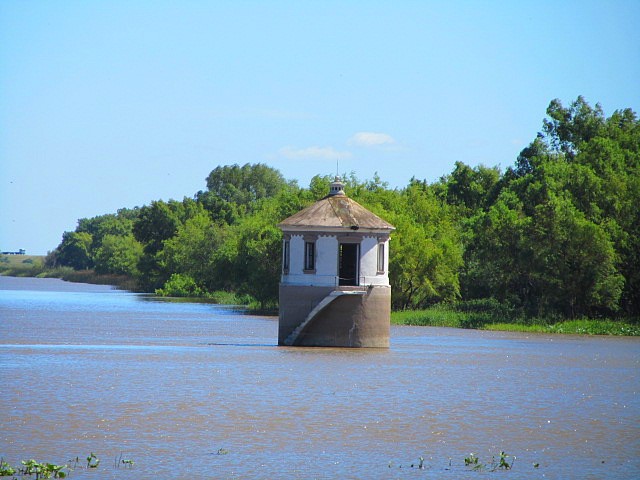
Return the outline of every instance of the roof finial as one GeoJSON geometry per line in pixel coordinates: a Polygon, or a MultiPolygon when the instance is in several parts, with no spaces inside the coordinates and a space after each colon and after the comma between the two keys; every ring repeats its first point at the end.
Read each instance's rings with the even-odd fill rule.
{"type": "Polygon", "coordinates": [[[334,180],[330,185],[330,189],[329,194],[330,196],[337,195],[345,195],[344,188],[344,184],[341,180],[341,179],[337,174],[334,180]]]}

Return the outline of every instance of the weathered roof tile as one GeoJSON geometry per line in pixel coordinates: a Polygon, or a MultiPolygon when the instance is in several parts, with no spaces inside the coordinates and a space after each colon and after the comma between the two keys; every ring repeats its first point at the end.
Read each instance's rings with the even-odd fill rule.
{"type": "Polygon", "coordinates": [[[395,230],[393,226],[345,195],[329,195],[279,223],[278,227],[285,230],[289,227],[328,227],[361,228],[379,230],[395,230]]]}

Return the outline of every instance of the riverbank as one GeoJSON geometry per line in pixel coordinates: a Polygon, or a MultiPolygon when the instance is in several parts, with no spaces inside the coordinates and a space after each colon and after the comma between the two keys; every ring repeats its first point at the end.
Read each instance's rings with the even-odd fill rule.
{"type": "Polygon", "coordinates": [[[448,327],[455,328],[532,333],[567,334],[633,336],[640,336],[640,322],[636,319],[592,319],[588,318],[574,319],[559,319],[529,318],[519,317],[501,306],[486,302],[460,302],[456,304],[439,304],[424,310],[400,311],[391,313],[391,324],[396,325],[448,327]]]}
{"type": "Polygon", "coordinates": [[[49,268],[44,266],[44,256],[30,255],[2,255],[0,258],[0,275],[16,277],[53,278],[57,278],[66,281],[77,283],[86,283],[98,285],[112,285],[120,289],[138,292],[136,280],[127,275],[99,274],[92,270],[75,270],[70,267],[63,267],[49,268]]]}
{"type": "MultiPolygon", "coordinates": [[[[392,325],[427,326],[533,333],[603,335],[632,336],[640,336],[640,321],[636,319],[592,319],[588,318],[574,319],[523,318],[511,309],[491,300],[458,302],[454,304],[439,304],[423,310],[397,311],[391,314],[392,325]]],[[[43,266],[44,257],[22,255],[2,256],[8,260],[0,263],[0,275],[23,277],[56,278],[75,283],[86,283],[102,285],[112,285],[120,289],[139,292],[135,279],[125,275],[108,275],[98,274],[92,270],[74,270],[68,267],[63,267],[50,269],[43,266]]],[[[277,306],[262,306],[250,296],[221,291],[215,292],[202,292],[198,295],[189,295],[190,290],[177,282],[174,289],[165,291],[159,290],[155,292],[158,296],[177,297],[185,301],[206,302],[233,305],[243,305],[250,313],[264,315],[278,315],[277,306]]]]}

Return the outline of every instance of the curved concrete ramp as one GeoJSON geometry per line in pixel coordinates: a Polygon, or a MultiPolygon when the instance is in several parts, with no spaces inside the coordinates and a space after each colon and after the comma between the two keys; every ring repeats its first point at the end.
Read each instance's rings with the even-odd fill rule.
{"type": "Polygon", "coordinates": [[[294,346],[300,335],[307,326],[330,304],[339,297],[346,295],[365,295],[367,291],[361,290],[334,290],[317,304],[309,313],[303,322],[295,328],[291,334],[285,339],[284,344],[286,346],[294,346]]]}

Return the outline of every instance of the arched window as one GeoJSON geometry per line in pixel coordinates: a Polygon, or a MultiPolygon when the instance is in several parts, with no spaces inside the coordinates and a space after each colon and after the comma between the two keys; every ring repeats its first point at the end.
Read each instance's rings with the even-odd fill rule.
{"type": "Polygon", "coordinates": [[[385,273],[385,244],[383,243],[378,243],[377,268],[377,274],[381,274],[385,273]]]}

